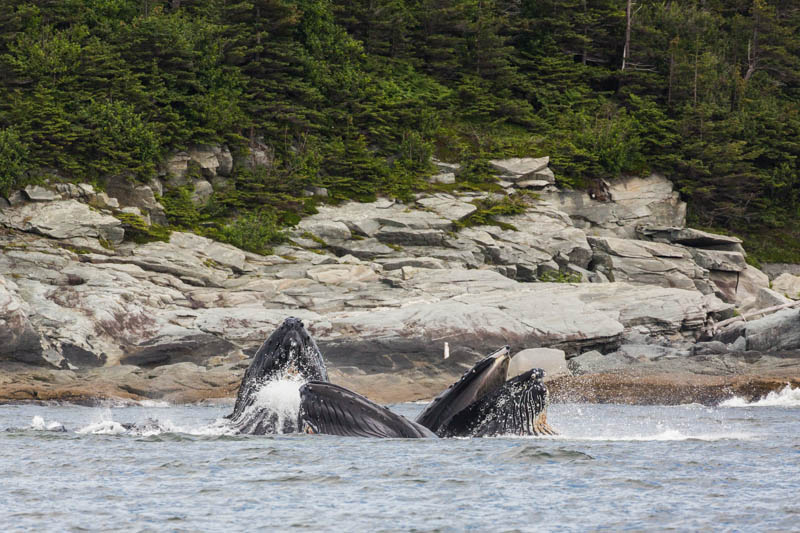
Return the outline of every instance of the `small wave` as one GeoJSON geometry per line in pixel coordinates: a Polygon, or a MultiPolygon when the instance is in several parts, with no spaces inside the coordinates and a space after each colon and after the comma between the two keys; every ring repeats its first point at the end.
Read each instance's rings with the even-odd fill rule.
{"type": "Polygon", "coordinates": [[[599,436],[578,436],[574,437],[567,435],[561,435],[549,438],[582,441],[628,441],[632,442],[649,441],[692,441],[690,440],[705,441],[736,440],[752,440],[754,436],[747,433],[737,432],[723,433],[701,434],[686,434],[678,430],[666,430],[662,432],[648,435],[621,435],[599,436]]]}
{"type": "Polygon", "coordinates": [[[581,451],[564,448],[546,449],[537,446],[526,445],[516,448],[501,455],[507,460],[514,460],[523,462],[538,463],[549,463],[564,462],[587,461],[595,460],[593,457],[581,451]]]}
{"type": "Polygon", "coordinates": [[[800,387],[793,389],[789,383],[784,388],[779,391],[772,391],[762,398],[753,402],[749,402],[743,398],[736,396],[720,403],[718,407],[800,407],[800,387]]]}

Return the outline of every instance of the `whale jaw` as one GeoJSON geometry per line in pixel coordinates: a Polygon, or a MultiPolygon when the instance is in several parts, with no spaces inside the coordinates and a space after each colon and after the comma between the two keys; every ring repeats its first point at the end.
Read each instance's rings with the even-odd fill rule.
{"type": "Polygon", "coordinates": [[[303,385],[300,389],[301,404],[298,425],[301,431],[310,434],[323,434],[343,436],[386,438],[420,438],[437,437],[430,430],[395,413],[385,407],[381,406],[350,390],[327,382],[312,382],[303,385]]]}
{"type": "Polygon", "coordinates": [[[417,418],[416,422],[426,427],[437,434],[440,427],[444,426],[452,417],[470,405],[496,390],[504,384],[510,360],[510,346],[504,346],[483,359],[470,369],[456,382],[430,402],[417,418]]]}
{"type": "Polygon", "coordinates": [[[436,432],[440,437],[484,437],[510,435],[526,436],[556,435],[555,431],[548,424],[546,418],[546,410],[548,403],[548,393],[543,381],[544,372],[540,369],[532,369],[508,381],[499,388],[488,394],[454,416],[436,432]]]}

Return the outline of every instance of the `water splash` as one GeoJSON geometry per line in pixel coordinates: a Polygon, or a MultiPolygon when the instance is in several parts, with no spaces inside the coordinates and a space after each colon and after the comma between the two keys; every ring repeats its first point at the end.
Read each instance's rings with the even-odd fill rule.
{"type": "Polygon", "coordinates": [[[31,422],[31,429],[38,431],[54,431],[61,432],[66,431],[64,425],[59,422],[55,421],[48,423],[42,417],[37,415],[38,416],[34,416],[31,422]]]}
{"type": "Polygon", "coordinates": [[[791,408],[796,407],[800,407],[800,387],[793,389],[789,383],[784,388],[779,391],[772,391],[762,398],[753,402],[749,402],[741,397],[734,397],[720,403],[718,407],[787,407],[791,408]]]}
{"type": "Polygon", "coordinates": [[[108,435],[117,435],[125,433],[127,430],[123,425],[118,422],[111,420],[103,420],[98,422],[94,422],[76,431],[76,433],[81,434],[108,435]]]}
{"type": "Polygon", "coordinates": [[[301,400],[299,390],[306,380],[296,375],[287,375],[263,383],[256,392],[253,403],[247,407],[240,417],[233,423],[247,432],[246,428],[253,428],[259,425],[274,426],[274,433],[287,433],[297,431],[296,423],[299,413],[301,400]]]}

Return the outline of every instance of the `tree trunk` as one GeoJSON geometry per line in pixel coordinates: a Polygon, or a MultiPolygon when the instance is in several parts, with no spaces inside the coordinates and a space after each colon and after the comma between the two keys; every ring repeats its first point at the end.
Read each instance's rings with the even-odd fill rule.
{"type": "Polygon", "coordinates": [[[628,60],[630,56],[630,41],[632,22],[632,6],[633,0],[627,0],[626,15],[626,27],[625,42],[624,46],[621,70],[625,71],[628,60]]]}
{"type": "Polygon", "coordinates": [[[697,96],[698,74],[698,67],[699,53],[696,49],[695,54],[694,75],[693,98],[694,106],[697,107],[697,96]]]}
{"type": "Polygon", "coordinates": [[[671,47],[670,54],[669,72],[668,81],[668,107],[671,106],[672,92],[673,83],[674,67],[674,56],[675,52],[673,47],[671,47]]]}

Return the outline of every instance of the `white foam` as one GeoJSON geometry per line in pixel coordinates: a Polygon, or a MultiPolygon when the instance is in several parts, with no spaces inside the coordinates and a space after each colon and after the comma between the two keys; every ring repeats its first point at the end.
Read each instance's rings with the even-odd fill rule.
{"type": "Polygon", "coordinates": [[[39,431],[64,431],[64,426],[60,422],[54,421],[47,423],[42,417],[37,415],[38,416],[34,416],[31,422],[31,429],[39,431]]]}
{"type": "Polygon", "coordinates": [[[287,376],[279,379],[268,381],[262,384],[256,393],[255,400],[252,405],[247,408],[242,418],[246,418],[254,411],[268,410],[277,415],[276,429],[280,432],[284,426],[284,422],[297,420],[301,401],[299,389],[306,381],[300,376],[287,376]]]}
{"type": "Polygon", "coordinates": [[[168,408],[172,406],[169,402],[158,400],[142,400],[136,403],[140,406],[151,408],[168,408]]]}
{"type": "Polygon", "coordinates": [[[784,388],[779,391],[772,391],[762,398],[753,402],[749,402],[743,398],[739,397],[734,397],[724,401],[718,405],[721,407],[800,407],[800,388],[793,388],[788,383],[784,388]]]}
{"type": "Polygon", "coordinates": [[[109,435],[116,435],[124,433],[127,431],[121,424],[112,420],[102,420],[104,421],[94,422],[83,428],[77,430],[77,433],[82,434],[109,435]]]}

